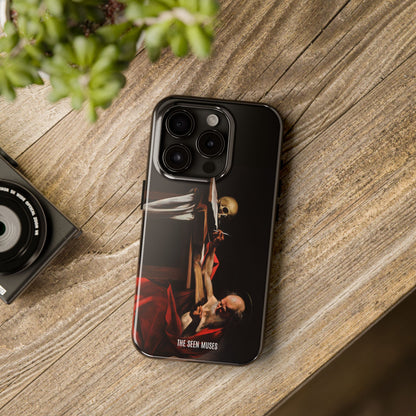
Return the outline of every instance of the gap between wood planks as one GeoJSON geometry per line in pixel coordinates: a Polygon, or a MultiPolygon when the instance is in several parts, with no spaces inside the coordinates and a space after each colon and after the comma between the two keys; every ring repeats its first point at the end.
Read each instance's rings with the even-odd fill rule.
{"type": "MultiPolygon", "coordinates": [[[[338,218],[342,217],[345,213],[349,211],[353,211],[363,204],[364,204],[367,197],[372,194],[376,194],[393,178],[400,175],[403,171],[407,171],[409,163],[404,163],[400,168],[396,170],[391,172],[387,177],[382,177],[377,180],[376,183],[363,194],[359,196],[356,200],[352,201],[345,209],[340,210],[335,217],[321,227],[309,237],[305,240],[301,242],[293,247],[293,252],[295,253],[303,248],[307,244],[312,240],[325,229],[333,224],[338,218]]],[[[282,283],[284,279],[278,283],[282,283]]]]}
{"type": "MultiPolygon", "coordinates": [[[[85,112],[85,105],[84,105],[81,110],[76,110],[72,109],[70,110],[50,127],[41,135],[25,149],[18,154],[15,158],[16,160],[24,155],[36,144],[47,134],[51,131],[58,125],[66,119],[69,115],[74,113],[74,111],[78,111],[85,112]]],[[[144,48],[141,48],[134,58],[135,59],[144,52],[144,48]]]]}
{"type": "MultiPolygon", "coordinates": [[[[292,62],[277,79],[271,86],[256,102],[261,102],[263,99],[285,75],[302,56],[315,42],[326,29],[342,11],[347,5],[351,0],[347,0],[340,8],[328,21],[315,36],[310,42],[295,58],[292,62]]],[[[256,78],[255,82],[281,57],[278,54],[256,78]]],[[[331,50],[329,50],[327,54],[323,57],[313,69],[329,54],[331,50]]],[[[245,92],[237,96],[237,100],[245,96],[245,92]]],[[[340,42],[338,41],[334,47],[340,42]]],[[[290,94],[291,90],[290,91],[286,96],[290,94]]]]}
{"type": "MultiPolygon", "coordinates": [[[[293,159],[326,131],[339,119],[344,116],[349,109],[356,105],[386,79],[391,76],[394,72],[407,62],[408,59],[411,59],[415,52],[413,52],[396,66],[392,68],[390,72],[387,73],[380,81],[375,84],[367,91],[348,107],[336,118],[327,126],[308,142],[297,152],[292,155],[284,164],[290,163],[293,159]]],[[[314,102],[320,95],[323,90],[329,85],[329,80],[318,92],[297,118],[293,124],[286,133],[287,136],[294,128],[314,102]]],[[[363,39],[347,51],[340,60],[336,62],[331,71],[337,68],[348,55],[364,41],[363,39]]],[[[408,7],[408,5],[403,5],[404,9],[408,7]]],[[[336,43],[338,44],[344,37],[343,37],[336,43]]],[[[336,45],[329,51],[329,52],[333,50],[336,45]]],[[[325,119],[322,124],[327,120],[325,119]]],[[[272,90],[273,86],[270,90],[268,91],[272,90]]],[[[288,96],[289,94],[285,95],[288,96]]]]}
{"type": "MultiPolygon", "coordinates": [[[[89,336],[91,332],[95,330],[98,327],[106,320],[115,313],[127,303],[131,301],[133,304],[134,295],[132,295],[120,303],[114,308],[101,320],[82,336],[78,341],[73,344],[54,360],[43,370],[32,379],[27,384],[0,407],[0,411],[10,403],[22,393],[53,366],[65,356],[84,339],[89,336]]],[[[13,379],[9,385],[13,384],[13,379]]]]}
{"type": "Polygon", "coordinates": [[[379,323],[402,302],[406,300],[408,297],[416,292],[416,285],[413,289],[401,297],[396,303],[392,305],[385,311],[371,324],[363,331],[360,334],[353,338],[331,358],[324,364],[311,374],[301,383],[295,388],[286,396],[272,407],[264,416],[279,416],[278,410],[297,393],[311,381],[317,376],[319,377],[320,373],[324,370],[336,360],[349,348],[357,341],[363,337],[374,327],[379,323]]]}
{"type": "MultiPolygon", "coordinates": [[[[416,55],[416,52],[414,52],[405,59],[393,69],[389,72],[387,76],[374,85],[356,101],[348,107],[335,119],[327,126],[321,131],[311,140],[307,143],[297,152],[285,162],[285,166],[289,163],[312,143],[328,130],[332,126],[365,98],[376,88],[386,80],[390,78],[398,69],[410,59],[416,55]]],[[[305,112],[311,105],[310,103],[306,110],[302,112],[302,114],[296,121],[293,125],[288,132],[292,130],[295,125],[300,119],[305,112]]],[[[322,89],[314,98],[314,100],[318,97],[322,89]]]]}

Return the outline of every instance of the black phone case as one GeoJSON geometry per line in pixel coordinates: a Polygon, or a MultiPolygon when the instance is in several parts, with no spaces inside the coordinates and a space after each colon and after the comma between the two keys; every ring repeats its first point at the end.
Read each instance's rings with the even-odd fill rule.
{"type": "Polygon", "coordinates": [[[267,292],[274,224],[276,218],[282,127],[280,116],[273,108],[263,104],[188,97],[168,97],[156,106],[153,117],[147,177],[143,195],[142,239],[136,290],[133,325],[133,342],[144,355],[155,357],[167,357],[197,361],[236,364],[245,364],[255,359],[261,350],[264,329],[267,292]],[[229,170],[223,177],[205,182],[196,182],[192,180],[173,180],[162,173],[158,164],[159,139],[163,115],[174,105],[209,105],[223,109],[233,118],[234,138],[229,170]],[[209,270],[214,296],[211,319],[214,323],[202,328],[201,321],[204,314],[194,317],[208,299],[203,299],[195,306],[195,268],[200,265],[206,276],[209,270]],[[234,198],[238,203],[238,212],[230,219],[221,217],[219,227],[223,233],[221,239],[215,231],[215,190],[219,199],[226,196],[234,198]],[[244,312],[224,311],[225,298],[230,295],[239,297],[227,298],[244,304],[244,312]],[[214,321],[218,307],[222,311],[218,322],[214,321]],[[210,258],[213,262],[212,269],[206,265],[210,258]],[[185,318],[193,320],[188,326],[185,318]]]}

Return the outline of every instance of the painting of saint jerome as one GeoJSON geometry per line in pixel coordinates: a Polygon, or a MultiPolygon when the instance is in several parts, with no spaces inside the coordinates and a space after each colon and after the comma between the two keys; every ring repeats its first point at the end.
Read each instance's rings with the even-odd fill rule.
{"type": "Polygon", "coordinates": [[[213,280],[221,265],[217,255],[217,249],[229,235],[220,229],[221,225],[237,215],[238,203],[233,197],[227,196],[218,198],[214,179],[211,179],[208,195],[204,196],[200,189],[194,188],[187,194],[157,199],[146,204],[147,215],[155,222],[164,222],[164,227],[174,226],[181,222],[187,223],[186,232],[181,233],[187,239],[177,244],[188,248],[187,261],[180,272],[176,269],[169,274],[171,268],[160,265],[144,265],[137,281],[139,295],[136,299],[135,307],[137,311],[136,316],[138,320],[134,333],[135,341],[145,353],[158,356],[197,357],[209,351],[217,351],[221,345],[220,341],[228,329],[239,324],[245,315],[247,308],[245,299],[239,294],[232,291],[220,297],[216,296],[213,280]],[[176,278],[182,271],[182,279],[176,278]],[[155,277],[158,270],[160,275],[155,277]]]}

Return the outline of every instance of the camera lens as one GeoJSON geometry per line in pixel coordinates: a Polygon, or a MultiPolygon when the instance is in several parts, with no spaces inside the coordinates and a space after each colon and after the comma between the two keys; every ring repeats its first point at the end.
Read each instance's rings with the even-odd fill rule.
{"type": "Polygon", "coordinates": [[[0,221],[0,238],[4,233],[5,235],[6,229],[6,227],[4,223],[0,221]]]}
{"type": "Polygon", "coordinates": [[[184,110],[178,110],[171,113],[167,118],[166,122],[166,126],[168,130],[171,135],[177,137],[181,137],[186,136],[192,133],[195,124],[193,116],[188,112],[184,110]]]}
{"type": "Polygon", "coordinates": [[[221,133],[214,131],[206,131],[201,134],[198,139],[197,144],[198,151],[204,156],[209,158],[218,156],[224,151],[225,147],[225,140],[221,133]]]}
{"type": "Polygon", "coordinates": [[[164,150],[163,156],[163,160],[164,164],[170,171],[175,172],[182,172],[186,170],[190,166],[192,158],[191,152],[186,146],[178,144],[179,145],[173,145],[164,150]]]}
{"type": "Polygon", "coordinates": [[[0,180],[0,275],[8,275],[24,269],[34,262],[38,258],[41,253],[45,243],[47,234],[47,226],[46,217],[42,207],[36,197],[28,190],[20,185],[10,181],[0,180]]]}
{"type": "Polygon", "coordinates": [[[6,252],[16,245],[19,240],[21,233],[21,223],[16,213],[6,206],[0,204],[0,253],[6,252]]]}

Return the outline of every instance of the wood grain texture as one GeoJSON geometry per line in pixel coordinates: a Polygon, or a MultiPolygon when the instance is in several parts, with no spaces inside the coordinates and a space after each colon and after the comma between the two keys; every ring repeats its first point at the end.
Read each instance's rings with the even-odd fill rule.
{"type": "Polygon", "coordinates": [[[48,102],[47,98],[51,90],[50,86],[46,84],[41,86],[31,86],[17,91],[17,98],[13,103],[0,98],[0,136],[3,142],[7,142],[7,151],[10,156],[17,157],[71,111],[68,100],[64,100],[56,104],[52,104],[48,102]]]}
{"type": "Polygon", "coordinates": [[[111,108],[103,112],[98,122],[91,126],[82,114],[70,110],[66,103],[51,107],[43,102],[48,86],[23,91],[15,105],[0,101],[0,145],[19,161],[22,173],[84,231],[11,306],[0,305],[0,415],[31,415],[240,414],[263,414],[282,400],[416,286],[416,135],[415,97],[416,93],[416,3],[412,1],[254,1],[244,2],[224,1],[214,55],[203,63],[189,57],[180,61],[166,52],[157,64],[151,65],[143,52],[138,55],[127,72],[128,84],[111,108]],[[283,189],[279,221],[276,227],[264,349],[258,361],[244,367],[235,367],[152,360],[135,351],[130,336],[136,268],[141,224],[140,197],[146,162],[151,112],[155,104],[170,93],[263,101],[275,106],[285,118],[284,166],[282,170],[283,189]]]}
{"type": "Polygon", "coordinates": [[[416,362],[415,358],[416,342],[414,331],[416,324],[416,291],[414,291],[385,317],[356,341],[334,361],[320,371],[304,386],[268,416],[388,416],[395,414],[402,416],[412,416],[416,410],[415,381],[416,362]]]}

